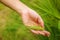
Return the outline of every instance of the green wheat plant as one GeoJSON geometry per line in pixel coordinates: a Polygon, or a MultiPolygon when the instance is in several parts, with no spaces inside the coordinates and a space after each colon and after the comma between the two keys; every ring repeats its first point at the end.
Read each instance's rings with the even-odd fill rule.
{"type": "Polygon", "coordinates": [[[7,7],[1,3],[0,4],[0,40],[60,40],[60,0],[19,0],[29,7],[37,12],[42,18],[44,22],[45,30],[49,31],[50,33],[50,37],[43,36],[39,34],[40,35],[37,35],[31,32],[29,29],[40,30],[44,30],[44,28],[42,28],[38,26],[39,27],[33,26],[32,26],[29,28],[28,28],[22,23],[22,19],[18,13],[17,13],[13,10],[7,7]]]}

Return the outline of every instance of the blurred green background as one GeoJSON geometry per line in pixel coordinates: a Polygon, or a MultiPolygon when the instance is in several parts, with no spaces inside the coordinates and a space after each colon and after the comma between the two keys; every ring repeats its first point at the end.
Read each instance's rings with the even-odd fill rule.
{"type": "Polygon", "coordinates": [[[32,33],[28,30],[28,27],[27,29],[25,25],[24,27],[24,23],[23,25],[22,20],[20,16],[20,15],[13,10],[7,7],[1,3],[0,4],[0,40],[60,40],[60,0],[21,0],[21,2],[22,2],[32,9],[36,11],[42,18],[44,21],[45,25],[45,29],[51,33],[50,37],[46,37],[41,35],[37,35],[32,33]]]}

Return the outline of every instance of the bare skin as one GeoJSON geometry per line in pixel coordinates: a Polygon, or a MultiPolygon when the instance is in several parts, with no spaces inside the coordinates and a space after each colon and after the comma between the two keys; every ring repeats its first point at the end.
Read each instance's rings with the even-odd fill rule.
{"type": "MultiPolygon", "coordinates": [[[[9,7],[13,9],[21,15],[24,25],[28,26],[32,26],[37,25],[38,26],[39,25],[44,28],[44,23],[41,17],[40,18],[40,14],[39,16],[38,13],[28,7],[24,4],[18,0],[0,0],[0,2],[1,2],[9,7]]],[[[31,31],[36,34],[40,34],[46,36],[48,36],[49,38],[50,33],[48,31],[44,30],[45,31],[34,30],[32,29],[31,31]]]]}

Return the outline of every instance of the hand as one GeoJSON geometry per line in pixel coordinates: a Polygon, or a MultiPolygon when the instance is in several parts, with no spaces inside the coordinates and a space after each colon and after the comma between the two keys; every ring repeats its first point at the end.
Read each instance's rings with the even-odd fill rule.
{"type": "MultiPolygon", "coordinates": [[[[21,2],[18,0],[1,0],[1,2],[13,9],[17,11],[17,12],[21,14],[23,22],[26,26],[32,26],[37,25],[38,26],[39,25],[44,28],[44,23],[41,17],[33,10],[29,8],[21,2]]],[[[37,34],[41,34],[45,36],[45,35],[49,36],[50,33],[44,30],[44,31],[30,30],[34,33],[37,34]]]]}
{"type": "MultiPolygon", "coordinates": [[[[37,25],[38,26],[39,25],[44,28],[44,23],[42,19],[34,10],[30,9],[26,9],[22,11],[22,18],[24,25],[29,26],[29,27],[32,26],[37,25]]],[[[36,34],[40,34],[46,36],[48,36],[49,38],[50,33],[49,32],[44,30],[44,31],[35,30],[31,30],[32,32],[36,34]]]]}

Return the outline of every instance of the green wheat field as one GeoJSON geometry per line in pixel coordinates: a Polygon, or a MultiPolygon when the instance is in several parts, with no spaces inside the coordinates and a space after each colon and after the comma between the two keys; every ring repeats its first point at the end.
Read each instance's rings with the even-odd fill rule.
{"type": "Polygon", "coordinates": [[[51,33],[50,36],[51,37],[48,37],[40,35],[32,34],[34,33],[30,32],[30,29],[29,31],[27,27],[26,29],[26,27],[22,22],[21,16],[16,12],[13,10],[9,8],[1,3],[0,4],[0,40],[60,40],[60,0],[21,0],[21,2],[22,2],[32,9],[36,11],[42,18],[44,20],[45,28],[45,29],[51,33]]]}

